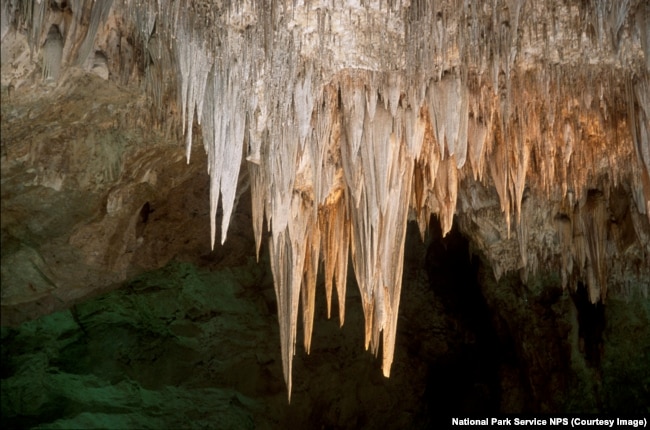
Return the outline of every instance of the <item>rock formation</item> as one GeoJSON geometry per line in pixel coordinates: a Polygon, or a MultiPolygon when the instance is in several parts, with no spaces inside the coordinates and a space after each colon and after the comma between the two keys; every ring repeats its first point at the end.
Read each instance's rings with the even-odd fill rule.
{"type": "MultiPolygon", "coordinates": [[[[382,356],[383,375],[390,376],[397,331],[408,220],[416,220],[424,239],[432,215],[438,220],[443,236],[457,225],[491,266],[496,280],[517,272],[524,284],[541,272],[557,272],[563,288],[575,291],[584,284],[590,303],[605,302],[610,294],[647,300],[650,271],[650,7],[645,0],[568,2],[556,0],[439,1],[409,0],[200,1],[130,0],[2,1],[2,322],[15,323],[70,305],[93,293],[110,289],[143,270],[161,267],[174,255],[146,246],[142,232],[157,208],[149,203],[168,193],[191,196],[198,170],[208,167],[210,209],[195,218],[210,221],[210,242],[231,240],[233,212],[250,187],[251,221],[258,255],[266,229],[278,310],[284,379],[291,397],[292,371],[300,312],[306,352],[310,351],[318,271],[324,272],[328,316],[336,290],[340,325],[344,322],[348,265],[351,260],[363,307],[365,347],[382,356]]],[[[168,224],[171,241],[190,237],[196,226],[168,224]]]]}

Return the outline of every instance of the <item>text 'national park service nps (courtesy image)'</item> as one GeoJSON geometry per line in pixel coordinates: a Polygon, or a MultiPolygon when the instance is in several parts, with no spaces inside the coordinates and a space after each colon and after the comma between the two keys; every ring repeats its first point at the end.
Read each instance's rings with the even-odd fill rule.
{"type": "Polygon", "coordinates": [[[0,427],[7,429],[412,429],[514,426],[519,428],[568,427],[648,428],[650,401],[650,0],[0,0],[1,74],[1,408],[0,427]]]}

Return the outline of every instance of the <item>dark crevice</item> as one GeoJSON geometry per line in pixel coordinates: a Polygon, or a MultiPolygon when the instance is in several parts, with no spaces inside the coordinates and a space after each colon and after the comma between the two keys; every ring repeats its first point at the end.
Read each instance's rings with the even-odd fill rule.
{"type": "Polygon", "coordinates": [[[580,341],[580,350],[588,364],[594,368],[600,368],[603,345],[603,334],[606,325],[605,320],[605,310],[604,305],[600,302],[592,304],[589,298],[588,287],[578,282],[578,288],[571,296],[577,311],[579,343],[580,341]]]}
{"type": "Polygon", "coordinates": [[[500,359],[499,354],[498,339],[491,322],[490,312],[482,294],[478,278],[480,259],[471,255],[468,241],[460,232],[455,223],[451,231],[443,238],[438,222],[433,221],[430,227],[430,242],[426,257],[426,267],[431,289],[444,308],[447,316],[449,353],[429,364],[429,376],[424,400],[432,411],[445,411],[449,413],[497,413],[500,402],[499,365],[500,359]]]}
{"type": "Polygon", "coordinates": [[[153,211],[149,202],[145,202],[140,211],[138,219],[136,226],[136,237],[142,237],[144,233],[145,227],[148,221],[149,221],[150,215],[153,211]]]}

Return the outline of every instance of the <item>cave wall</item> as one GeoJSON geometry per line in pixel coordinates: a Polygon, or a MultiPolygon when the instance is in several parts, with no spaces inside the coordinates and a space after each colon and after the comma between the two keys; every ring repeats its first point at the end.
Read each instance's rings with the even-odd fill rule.
{"type": "MultiPolygon", "coordinates": [[[[282,370],[276,305],[268,249],[263,246],[260,263],[256,261],[254,245],[243,250],[228,246],[223,257],[208,254],[196,259],[190,245],[172,263],[129,279],[120,289],[25,323],[16,328],[2,327],[2,424],[15,428],[37,426],[44,428],[96,427],[183,428],[219,427],[224,428],[266,428],[307,427],[344,428],[424,427],[432,417],[420,399],[425,391],[429,370],[427,359],[445,354],[449,350],[444,312],[432,297],[423,260],[425,249],[413,224],[409,232],[414,251],[407,266],[411,281],[404,302],[407,318],[402,322],[396,365],[391,379],[382,377],[379,360],[363,349],[363,316],[360,293],[354,288],[349,289],[346,304],[347,322],[341,329],[336,313],[328,320],[325,300],[319,300],[311,354],[300,349],[295,357],[296,377],[292,402],[288,405],[282,370]]],[[[319,299],[324,299],[323,279],[318,284],[319,299]]],[[[247,229],[246,240],[253,241],[252,232],[247,229]]]]}
{"type": "MultiPolygon", "coordinates": [[[[131,277],[118,289],[11,328],[2,327],[2,426],[13,428],[202,428],[217,425],[221,428],[310,428],[425,428],[446,423],[449,416],[506,413],[647,413],[650,306],[647,300],[609,299],[606,305],[593,306],[583,286],[575,294],[563,289],[558,273],[537,276],[525,285],[516,274],[496,280],[485,258],[475,251],[457,227],[443,238],[436,220],[432,220],[431,234],[423,244],[416,223],[409,224],[403,296],[394,370],[390,378],[382,377],[379,360],[363,348],[363,315],[361,298],[356,288],[349,288],[346,300],[347,323],[341,328],[336,313],[327,319],[323,278],[318,282],[318,302],[311,354],[300,348],[295,357],[294,397],[289,405],[283,380],[276,303],[268,251],[264,246],[257,263],[253,246],[225,246],[225,254],[196,254],[191,242],[166,266],[131,277]]],[[[160,213],[174,204],[159,201],[145,230],[170,221],[160,213]]],[[[242,242],[254,243],[252,233],[246,228],[242,242]]],[[[238,210],[236,217],[245,219],[247,210],[238,210]]],[[[208,207],[204,198],[196,200],[204,209],[208,207]]]]}

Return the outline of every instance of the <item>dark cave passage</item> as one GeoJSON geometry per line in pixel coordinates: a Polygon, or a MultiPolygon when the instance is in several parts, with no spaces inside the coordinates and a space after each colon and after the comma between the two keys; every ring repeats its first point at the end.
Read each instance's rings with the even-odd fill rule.
{"type": "Polygon", "coordinates": [[[580,351],[589,365],[596,368],[600,367],[603,344],[603,334],[606,325],[604,305],[600,302],[592,304],[589,298],[588,287],[582,283],[578,283],[578,288],[571,296],[577,312],[579,344],[580,351]]]}
{"type": "Polygon", "coordinates": [[[479,280],[480,259],[476,256],[471,255],[468,241],[457,228],[457,222],[447,235],[443,237],[438,223],[435,219],[430,224],[430,241],[426,256],[426,268],[431,289],[445,310],[448,334],[447,341],[449,349],[447,353],[429,364],[429,372],[424,401],[432,411],[450,413],[494,413],[499,410],[500,396],[499,371],[502,349],[498,346],[499,341],[492,324],[489,309],[481,291],[479,280]]]}

